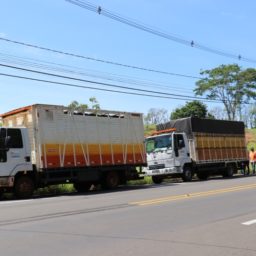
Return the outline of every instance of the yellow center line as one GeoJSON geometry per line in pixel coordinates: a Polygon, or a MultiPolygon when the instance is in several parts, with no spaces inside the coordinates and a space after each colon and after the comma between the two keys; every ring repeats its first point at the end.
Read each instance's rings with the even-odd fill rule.
{"type": "Polygon", "coordinates": [[[128,204],[135,205],[143,206],[147,205],[158,204],[166,202],[174,201],[178,200],[189,199],[199,197],[204,197],[214,195],[239,191],[243,190],[256,189],[256,184],[247,184],[249,185],[245,185],[232,187],[222,189],[205,191],[203,192],[199,192],[184,194],[174,196],[170,196],[166,197],[158,198],[147,200],[132,202],[131,202],[128,204]]]}

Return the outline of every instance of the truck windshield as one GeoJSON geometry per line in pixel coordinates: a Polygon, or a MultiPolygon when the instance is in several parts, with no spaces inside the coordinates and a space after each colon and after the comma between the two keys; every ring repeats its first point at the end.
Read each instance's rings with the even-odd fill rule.
{"type": "Polygon", "coordinates": [[[156,152],[160,150],[167,149],[171,148],[172,146],[172,137],[169,135],[163,135],[165,136],[160,136],[146,139],[146,149],[147,153],[156,152]]]}

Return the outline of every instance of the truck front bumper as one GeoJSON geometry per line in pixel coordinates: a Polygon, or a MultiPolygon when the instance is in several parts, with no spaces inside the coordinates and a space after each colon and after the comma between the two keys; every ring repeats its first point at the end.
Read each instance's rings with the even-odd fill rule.
{"type": "Polygon", "coordinates": [[[13,187],[14,185],[14,177],[6,176],[8,177],[0,177],[0,188],[6,188],[13,187]]]}
{"type": "Polygon", "coordinates": [[[179,167],[162,168],[160,169],[152,169],[152,170],[147,167],[148,168],[143,169],[144,174],[145,172],[144,176],[150,176],[163,175],[180,174],[181,172],[179,167]]]}

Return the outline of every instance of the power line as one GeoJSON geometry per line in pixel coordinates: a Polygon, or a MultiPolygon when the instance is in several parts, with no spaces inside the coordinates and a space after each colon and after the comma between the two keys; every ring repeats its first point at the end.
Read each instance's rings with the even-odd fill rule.
{"type": "Polygon", "coordinates": [[[100,59],[95,58],[82,55],[73,53],[66,52],[37,45],[27,43],[13,40],[4,37],[0,37],[0,40],[10,43],[16,44],[24,46],[38,49],[46,51],[64,55],[71,57],[79,58],[94,61],[100,62],[105,64],[109,64],[123,67],[124,68],[128,68],[145,71],[150,72],[167,75],[195,79],[200,79],[203,77],[199,77],[190,75],[176,73],[148,68],[136,66],[132,65],[124,64],[117,62],[100,59]]]}
{"type": "MultiPolygon", "coordinates": [[[[29,69],[23,68],[16,66],[9,65],[3,64],[0,63],[0,66],[7,68],[34,73],[38,74],[43,75],[51,76],[64,79],[74,80],[76,81],[88,83],[111,87],[128,90],[137,91],[145,93],[150,93],[170,96],[175,97],[179,97],[186,100],[190,99],[191,100],[203,100],[206,102],[214,102],[219,103],[222,101],[218,100],[211,100],[207,98],[191,96],[178,94],[160,92],[156,91],[140,89],[126,86],[122,86],[113,84],[100,82],[89,80],[83,79],[67,76],[59,75],[47,72],[45,72],[29,69]]],[[[19,78],[19,76],[16,77],[19,78]]],[[[147,96],[149,95],[144,95],[147,96]]]]}
{"type": "Polygon", "coordinates": [[[123,94],[140,96],[157,98],[170,99],[183,100],[191,101],[191,99],[182,98],[166,96],[155,95],[138,93],[132,92],[121,91],[109,89],[98,88],[86,86],[79,85],[67,83],[59,82],[48,80],[34,78],[22,76],[15,75],[4,73],[0,73],[1,76],[3,76],[21,79],[46,83],[48,83],[66,86],[80,88],[85,89],[89,89],[107,92],[111,92],[123,94]]]}
{"type": "Polygon", "coordinates": [[[152,34],[161,37],[175,42],[181,44],[191,47],[195,48],[218,55],[238,60],[252,63],[256,63],[256,60],[245,57],[244,58],[241,54],[237,54],[229,53],[225,51],[206,46],[198,43],[193,40],[189,40],[163,32],[146,25],[144,25],[140,23],[129,18],[124,17],[119,14],[114,13],[106,9],[86,1],[76,0],[64,0],[72,4],[76,5],[80,7],[99,14],[106,17],[116,21],[135,28],[152,34]]]}
{"type": "MultiPolygon", "coordinates": [[[[81,82],[85,82],[87,83],[100,85],[104,86],[111,87],[128,90],[132,90],[131,91],[122,91],[110,89],[93,87],[74,84],[54,81],[48,80],[29,77],[15,75],[3,73],[0,73],[0,75],[9,77],[16,78],[24,79],[34,81],[48,83],[73,87],[103,91],[108,92],[112,92],[124,94],[141,96],[158,98],[171,99],[191,101],[196,100],[203,102],[222,103],[224,102],[221,100],[216,100],[200,97],[190,97],[192,96],[174,94],[158,92],[157,91],[143,90],[135,88],[129,87],[120,86],[113,84],[104,83],[88,80],[81,79],[70,77],[63,76],[39,71],[27,69],[1,64],[0,65],[1,66],[8,68],[13,68],[17,70],[26,71],[42,75],[52,76],[54,77],[73,80],[81,82]],[[142,93],[140,93],[134,92],[132,91],[138,91],[142,93]],[[143,92],[149,93],[151,94],[146,94],[143,92]],[[155,94],[161,94],[159,95],[153,95],[155,94]]],[[[242,104],[251,104],[246,102],[242,102],[242,104]]]]}
{"type": "Polygon", "coordinates": [[[148,87],[172,90],[173,91],[189,92],[192,93],[193,89],[180,88],[185,86],[181,85],[175,85],[179,88],[173,86],[160,84],[153,81],[141,80],[134,80],[133,78],[127,77],[125,78],[119,75],[113,74],[106,74],[109,76],[103,75],[98,75],[99,71],[93,71],[98,73],[96,74],[89,74],[88,71],[80,68],[72,66],[57,63],[35,59],[30,58],[20,57],[8,54],[0,53],[0,61],[6,63],[18,65],[23,67],[25,66],[39,69],[38,68],[46,70],[55,71],[65,73],[82,76],[112,81],[123,83],[134,84],[143,87],[148,87]],[[78,70],[72,70],[76,68],[78,70]]]}

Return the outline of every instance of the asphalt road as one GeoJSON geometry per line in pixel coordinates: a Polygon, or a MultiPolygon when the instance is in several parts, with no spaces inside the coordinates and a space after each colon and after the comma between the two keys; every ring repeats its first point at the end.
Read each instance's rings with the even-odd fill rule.
{"type": "Polygon", "coordinates": [[[161,185],[151,185],[128,187],[109,192],[92,192],[84,194],[75,194],[52,197],[37,198],[29,200],[18,200],[0,201],[0,243],[1,255],[37,256],[66,255],[112,255],[133,255],[148,256],[152,255],[197,256],[225,255],[240,256],[256,256],[256,176],[228,179],[212,179],[204,182],[178,183],[165,183],[161,185]]]}

